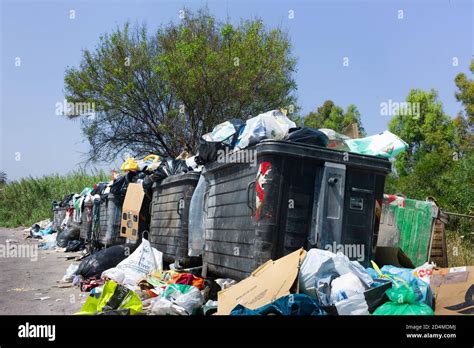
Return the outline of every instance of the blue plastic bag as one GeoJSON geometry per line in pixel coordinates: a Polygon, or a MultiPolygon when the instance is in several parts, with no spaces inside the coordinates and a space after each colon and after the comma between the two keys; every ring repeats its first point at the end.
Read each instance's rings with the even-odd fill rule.
{"type": "Polygon", "coordinates": [[[326,315],[326,313],[320,306],[316,299],[304,294],[291,294],[280,298],[271,303],[254,310],[249,309],[239,304],[231,311],[230,315],[277,315],[300,316],[309,316],[326,315]]]}

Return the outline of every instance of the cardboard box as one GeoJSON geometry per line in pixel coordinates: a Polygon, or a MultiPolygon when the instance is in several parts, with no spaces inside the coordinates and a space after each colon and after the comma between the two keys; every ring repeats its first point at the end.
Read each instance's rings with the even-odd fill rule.
{"type": "Polygon", "coordinates": [[[133,183],[129,183],[126,194],[122,208],[122,215],[120,232],[120,236],[127,238],[131,240],[137,240],[139,231],[140,216],[140,212],[142,205],[144,197],[144,192],[143,188],[141,184],[133,183]]]}
{"type": "Polygon", "coordinates": [[[300,266],[306,254],[306,250],[300,249],[292,253],[275,261],[269,260],[252,273],[249,277],[230,287],[218,293],[218,308],[217,315],[227,315],[239,304],[251,309],[256,309],[273,301],[283,296],[290,294],[290,290],[297,279],[300,266]]]}
{"type": "Polygon", "coordinates": [[[435,300],[435,315],[461,315],[474,314],[474,266],[466,266],[462,267],[445,268],[434,270],[431,279],[430,284],[435,300]]]}

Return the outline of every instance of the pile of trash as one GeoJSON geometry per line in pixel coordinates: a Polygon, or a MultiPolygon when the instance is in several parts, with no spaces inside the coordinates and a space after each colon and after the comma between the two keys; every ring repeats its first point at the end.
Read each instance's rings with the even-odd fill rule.
{"type": "MultiPolygon", "coordinates": [[[[89,315],[99,314],[196,315],[393,315],[434,315],[434,293],[430,285],[431,279],[437,272],[432,264],[427,263],[415,268],[407,268],[385,265],[380,268],[372,261],[372,267],[366,268],[341,253],[335,254],[323,249],[298,250],[275,261],[269,260],[252,273],[249,277],[239,282],[229,279],[201,278],[202,267],[178,270],[171,267],[165,271],[161,252],[151,246],[147,239],[143,238],[140,245],[123,245],[107,248],[86,258],[78,265],[70,264],[62,281],[71,282],[90,294],[78,314],[89,315]]],[[[439,293],[440,284],[436,284],[435,293],[439,293]]]]}

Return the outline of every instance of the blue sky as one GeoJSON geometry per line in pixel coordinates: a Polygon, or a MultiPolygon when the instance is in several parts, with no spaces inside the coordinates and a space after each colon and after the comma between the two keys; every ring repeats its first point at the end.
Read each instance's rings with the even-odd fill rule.
{"type": "MultiPolygon", "coordinates": [[[[207,5],[211,13],[223,21],[228,17],[234,22],[250,18],[261,17],[268,26],[278,26],[287,31],[293,44],[293,53],[298,59],[298,70],[295,76],[298,85],[297,96],[304,115],[328,99],[345,108],[351,103],[356,104],[361,112],[363,124],[369,135],[386,129],[390,117],[380,115],[380,103],[390,100],[402,102],[411,88],[436,89],[447,113],[453,117],[462,107],[454,98],[455,86],[453,80],[458,72],[468,72],[469,62],[473,54],[473,3],[467,0],[423,1],[379,1],[293,1],[271,0],[171,1],[1,1],[0,169],[7,172],[9,179],[55,173],[63,174],[78,168],[84,160],[89,145],[83,140],[78,121],[69,121],[55,114],[55,103],[63,101],[63,79],[66,66],[78,66],[83,48],[94,48],[101,33],[109,32],[126,21],[133,23],[146,22],[150,30],[172,21],[179,21],[179,12],[184,6],[192,10],[207,5]],[[21,58],[21,66],[15,66],[16,56],[21,58]],[[343,66],[344,56],[349,58],[349,66],[343,66]],[[70,19],[70,10],[75,10],[75,19],[70,19]],[[459,64],[453,67],[454,56],[459,64]]],[[[107,168],[113,165],[98,165],[107,168]]]]}

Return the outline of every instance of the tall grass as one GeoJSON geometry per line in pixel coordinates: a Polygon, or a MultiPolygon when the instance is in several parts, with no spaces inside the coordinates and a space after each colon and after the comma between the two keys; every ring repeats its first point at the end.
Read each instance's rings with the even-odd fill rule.
{"type": "Polygon", "coordinates": [[[110,181],[110,176],[101,171],[94,174],[90,175],[83,171],[78,171],[65,176],[55,175],[46,176],[39,178],[29,177],[14,181],[0,187],[0,226],[5,227],[29,226],[38,221],[48,218],[52,218],[51,203],[54,200],[61,201],[66,194],[81,192],[87,186],[91,186],[102,181],[110,181]]]}

